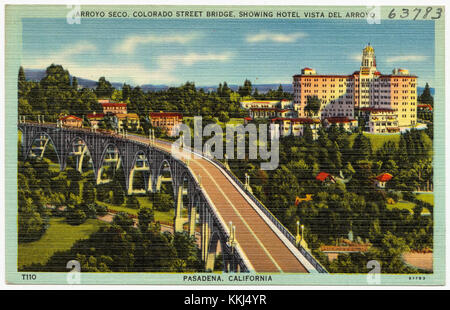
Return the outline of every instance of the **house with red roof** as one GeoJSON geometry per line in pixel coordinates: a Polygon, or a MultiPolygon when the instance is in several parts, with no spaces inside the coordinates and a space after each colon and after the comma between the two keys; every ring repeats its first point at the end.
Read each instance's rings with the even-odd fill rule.
{"type": "Polygon", "coordinates": [[[375,185],[380,188],[385,188],[387,182],[389,182],[393,177],[391,174],[387,173],[383,173],[375,177],[375,185]]]}
{"type": "Polygon", "coordinates": [[[99,100],[103,109],[103,113],[106,114],[110,113],[115,114],[127,114],[127,103],[121,102],[112,102],[108,100],[99,100]]]}
{"type": "Polygon", "coordinates": [[[80,118],[73,115],[65,115],[67,116],[60,117],[59,120],[63,127],[70,127],[77,128],[81,128],[83,124],[83,120],[80,118]]]}
{"type": "Polygon", "coordinates": [[[89,114],[86,116],[91,126],[91,127],[95,128],[99,128],[98,127],[100,123],[103,119],[104,115],[103,113],[97,113],[94,111],[93,113],[89,114]]]}
{"type": "Polygon", "coordinates": [[[354,129],[358,127],[358,121],[355,119],[351,119],[347,117],[329,117],[324,119],[323,123],[325,128],[328,128],[334,124],[334,125],[339,126],[350,132],[354,129]]]}
{"type": "Polygon", "coordinates": [[[330,174],[325,172],[321,172],[317,174],[316,179],[316,180],[320,181],[324,183],[336,183],[336,181],[334,177],[330,174]]]}
{"type": "Polygon", "coordinates": [[[152,112],[149,114],[150,120],[152,127],[159,128],[160,128],[169,136],[174,136],[174,129],[177,125],[181,124],[183,119],[183,115],[181,113],[175,112],[164,112],[160,111],[162,112],[152,112]]]}
{"type": "Polygon", "coordinates": [[[419,104],[417,105],[418,111],[423,112],[432,112],[433,108],[430,104],[419,104]]]}
{"type": "Polygon", "coordinates": [[[389,108],[375,108],[365,107],[360,109],[360,112],[365,120],[366,127],[365,131],[372,133],[394,133],[400,131],[397,111],[393,109],[389,108]]]}
{"type": "Polygon", "coordinates": [[[316,118],[293,118],[278,117],[271,119],[271,124],[275,125],[276,129],[282,137],[293,135],[294,136],[303,136],[304,130],[306,126],[310,127],[313,135],[313,139],[318,139],[318,131],[322,125],[320,119],[316,118]]]}

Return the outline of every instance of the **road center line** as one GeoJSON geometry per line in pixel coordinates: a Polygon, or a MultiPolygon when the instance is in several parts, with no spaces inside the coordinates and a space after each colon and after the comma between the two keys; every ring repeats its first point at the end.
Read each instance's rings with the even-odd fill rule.
{"type": "Polygon", "coordinates": [[[256,235],[249,225],[242,216],[234,205],[220,187],[212,176],[202,164],[196,161],[194,162],[199,165],[211,179],[216,186],[231,206],[235,212],[242,221],[247,228],[249,230],[260,246],[269,257],[274,264],[280,272],[283,272],[281,268],[260,240],[256,235]]]}

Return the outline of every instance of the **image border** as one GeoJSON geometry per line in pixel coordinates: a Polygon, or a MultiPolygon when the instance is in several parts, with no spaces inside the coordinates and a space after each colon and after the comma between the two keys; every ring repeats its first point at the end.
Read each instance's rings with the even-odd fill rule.
{"type": "MultiPolygon", "coordinates": [[[[22,278],[23,272],[17,272],[17,141],[18,136],[17,129],[17,77],[18,69],[21,63],[22,29],[21,18],[65,18],[69,9],[64,5],[54,6],[50,5],[7,5],[5,11],[5,47],[6,51],[5,66],[5,164],[5,210],[6,242],[5,247],[6,279],[8,283],[23,284],[67,284],[67,273],[39,272],[31,272],[37,276],[35,281],[27,281],[22,278]]],[[[410,280],[411,274],[401,275],[380,274],[380,285],[443,285],[445,281],[445,248],[446,236],[445,217],[445,64],[445,19],[444,14],[442,19],[435,20],[435,72],[434,139],[433,143],[434,149],[434,192],[435,198],[433,246],[433,274],[424,274],[425,280],[410,280]]],[[[272,274],[273,281],[267,282],[238,282],[228,281],[228,274],[223,274],[224,282],[187,282],[183,281],[183,274],[153,273],[82,273],[81,284],[139,284],[162,285],[272,285],[368,285],[366,274],[272,274]]],[[[100,6],[81,6],[94,10],[104,9],[110,7],[126,9],[131,7],[122,5],[114,6],[102,5],[100,6]]],[[[352,6],[325,6],[321,10],[343,11],[349,8],[357,8],[352,6]]],[[[196,6],[196,9],[217,9],[235,8],[239,6],[196,6]]],[[[393,6],[381,6],[381,13],[382,20],[386,18],[393,6]]],[[[292,10],[296,7],[266,6],[266,10],[292,10]]],[[[166,9],[177,10],[192,6],[158,6],[158,9],[166,9]]],[[[318,6],[298,6],[303,9],[316,8],[318,6]]],[[[424,6],[400,6],[404,8],[426,7],[424,6]]],[[[357,6],[363,9],[368,10],[363,6],[357,6]]]]}

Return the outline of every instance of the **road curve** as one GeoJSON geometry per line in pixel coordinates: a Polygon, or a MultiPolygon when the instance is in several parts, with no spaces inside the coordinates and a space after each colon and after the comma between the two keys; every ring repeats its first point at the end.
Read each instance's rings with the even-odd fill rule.
{"type": "MultiPolygon", "coordinates": [[[[253,267],[255,272],[266,272],[275,273],[279,272],[288,273],[307,273],[308,271],[305,267],[244,197],[229,179],[225,176],[223,172],[208,160],[197,156],[192,156],[189,163],[190,168],[196,177],[201,176],[201,181],[202,187],[211,200],[218,212],[226,223],[232,222],[236,227],[236,239],[238,243],[243,250],[245,255],[253,267]]],[[[165,143],[155,141],[154,146],[169,152],[171,152],[171,146],[165,143]]],[[[135,140],[140,142],[149,143],[149,140],[143,137],[128,134],[127,139],[135,140]]]]}

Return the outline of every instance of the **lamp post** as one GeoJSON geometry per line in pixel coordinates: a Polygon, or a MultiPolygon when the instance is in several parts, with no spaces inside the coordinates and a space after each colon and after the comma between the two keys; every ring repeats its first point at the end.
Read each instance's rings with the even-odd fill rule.
{"type": "Polygon", "coordinates": [[[229,223],[230,228],[228,229],[230,230],[229,233],[230,235],[228,241],[228,246],[230,247],[231,251],[231,256],[230,267],[231,271],[236,271],[235,253],[236,242],[235,238],[236,228],[235,224],[234,226],[231,220],[229,223]]]}
{"type": "Polygon", "coordinates": [[[304,225],[301,225],[301,241],[305,240],[304,239],[304,225]]]}
{"type": "Polygon", "coordinates": [[[299,232],[300,221],[299,223],[298,219],[296,223],[297,228],[296,241],[297,247],[300,243],[301,239],[299,232]]]}

